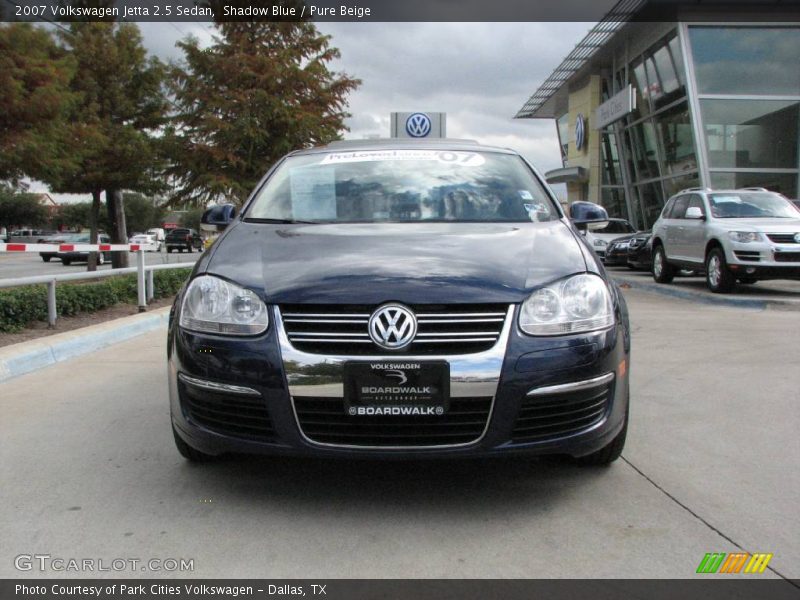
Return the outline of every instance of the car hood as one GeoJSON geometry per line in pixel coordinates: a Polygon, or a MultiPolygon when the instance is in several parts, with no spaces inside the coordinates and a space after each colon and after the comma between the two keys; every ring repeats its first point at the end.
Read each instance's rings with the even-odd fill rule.
{"type": "Polygon", "coordinates": [[[751,230],[772,233],[779,233],[800,232],[800,218],[726,218],[724,219],[715,219],[714,223],[728,230],[734,231],[739,230],[751,230]]]}
{"type": "Polygon", "coordinates": [[[205,272],[222,276],[252,289],[262,290],[268,303],[316,303],[377,304],[388,301],[426,303],[521,302],[535,288],[574,273],[587,271],[579,243],[569,226],[559,220],[545,223],[519,224],[451,224],[439,223],[279,225],[238,222],[216,243],[205,272]]]}

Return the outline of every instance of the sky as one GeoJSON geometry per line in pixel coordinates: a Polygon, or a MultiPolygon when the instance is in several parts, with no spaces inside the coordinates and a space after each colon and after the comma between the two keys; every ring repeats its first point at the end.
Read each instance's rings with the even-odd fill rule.
{"type": "MultiPolygon", "coordinates": [[[[350,95],[347,139],[360,139],[373,133],[388,138],[390,131],[390,113],[394,111],[447,112],[447,137],[474,139],[482,143],[511,147],[525,155],[542,173],[561,166],[555,123],[551,120],[513,119],[513,115],[589,30],[593,23],[534,22],[530,23],[317,23],[321,32],[332,36],[331,44],[341,50],[341,58],[330,65],[331,69],[361,79],[363,84],[350,95]]],[[[183,23],[139,23],[147,49],[163,60],[180,59],[180,52],[174,43],[191,32],[203,43],[211,43],[211,24],[183,23]]]]}

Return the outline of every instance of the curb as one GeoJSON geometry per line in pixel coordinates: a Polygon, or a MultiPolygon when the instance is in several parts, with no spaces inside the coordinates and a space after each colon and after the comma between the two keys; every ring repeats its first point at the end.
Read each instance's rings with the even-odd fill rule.
{"type": "Polygon", "coordinates": [[[785,310],[800,310],[800,304],[780,300],[766,299],[740,298],[710,294],[682,289],[673,285],[660,284],[640,281],[635,279],[619,276],[608,272],[617,284],[626,284],[632,288],[676,298],[709,304],[728,306],[758,310],[764,310],[770,307],[779,308],[785,310]]]}
{"type": "Polygon", "coordinates": [[[4,381],[77,357],[132,338],[148,332],[168,323],[170,306],[152,312],[134,315],[38,339],[11,345],[0,349],[0,383],[4,381]]]}

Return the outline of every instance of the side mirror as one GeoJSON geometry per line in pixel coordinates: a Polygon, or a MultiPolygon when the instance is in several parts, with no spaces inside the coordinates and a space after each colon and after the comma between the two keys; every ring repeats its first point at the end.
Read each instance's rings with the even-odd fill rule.
{"type": "Polygon", "coordinates": [[[582,201],[575,201],[569,207],[569,215],[571,220],[579,230],[591,230],[602,229],[608,225],[609,219],[606,209],[599,205],[590,202],[582,201]]]}
{"type": "Polygon", "coordinates": [[[704,219],[704,216],[700,207],[694,206],[690,206],[692,207],[687,208],[685,215],[685,219],[704,219]]]}
{"type": "Polygon", "coordinates": [[[233,204],[225,204],[210,208],[204,212],[201,218],[201,230],[205,231],[216,232],[224,230],[234,219],[237,213],[236,208],[233,204]]]}

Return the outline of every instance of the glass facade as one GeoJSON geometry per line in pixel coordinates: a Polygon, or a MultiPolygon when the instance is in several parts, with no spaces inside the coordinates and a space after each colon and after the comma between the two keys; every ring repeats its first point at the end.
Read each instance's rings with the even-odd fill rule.
{"type": "Polygon", "coordinates": [[[687,29],[697,92],[697,128],[705,148],[707,167],[706,184],[713,188],[728,187],[763,187],[793,197],[800,195],[800,77],[800,26],[723,26],[689,25],[687,29]]]}
{"type": "Polygon", "coordinates": [[[659,40],[603,81],[603,99],[631,84],[636,92],[637,107],[630,115],[601,131],[601,201],[611,216],[629,218],[640,230],[652,227],[667,199],[680,190],[701,185],[716,188],[762,187],[798,198],[800,192],[800,26],[732,25],[677,25],[674,31],[659,40]]]}

